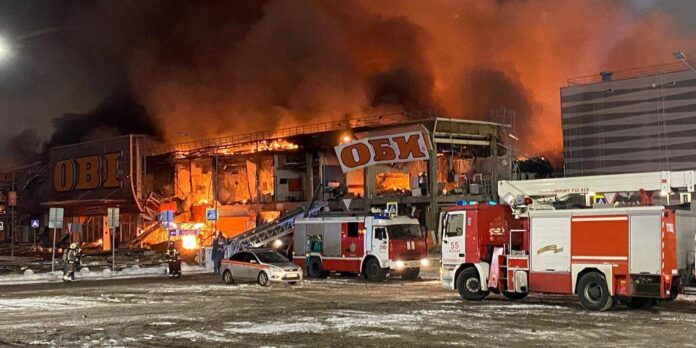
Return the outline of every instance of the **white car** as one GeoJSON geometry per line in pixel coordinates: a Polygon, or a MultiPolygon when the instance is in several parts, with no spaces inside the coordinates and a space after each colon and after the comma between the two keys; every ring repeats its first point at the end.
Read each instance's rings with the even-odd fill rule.
{"type": "Polygon", "coordinates": [[[221,268],[222,278],[226,284],[231,284],[237,281],[252,281],[264,286],[268,286],[270,282],[284,282],[293,285],[302,280],[302,269],[277,252],[271,249],[250,249],[235,253],[228,259],[222,260],[221,268]]]}

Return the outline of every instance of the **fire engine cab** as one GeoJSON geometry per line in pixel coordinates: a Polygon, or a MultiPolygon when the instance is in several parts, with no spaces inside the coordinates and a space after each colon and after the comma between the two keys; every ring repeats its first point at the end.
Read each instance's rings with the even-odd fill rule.
{"type": "Polygon", "coordinates": [[[309,278],[324,278],[331,272],[355,274],[362,273],[369,281],[383,281],[388,273],[397,274],[404,279],[414,279],[418,277],[421,266],[428,266],[426,241],[417,219],[401,216],[392,217],[382,216],[327,216],[323,217],[297,218],[295,221],[293,262],[305,269],[309,278]]]}
{"type": "Polygon", "coordinates": [[[685,262],[678,261],[677,255],[693,255],[696,214],[681,214],[662,205],[652,205],[652,192],[661,192],[664,196],[673,190],[693,191],[695,172],[657,172],[586,177],[521,181],[500,181],[498,194],[506,205],[463,203],[448,210],[442,218],[442,260],[441,277],[443,286],[457,290],[463,299],[475,301],[483,300],[490,292],[499,293],[512,300],[521,299],[531,292],[577,295],[583,307],[590,310],[609,310],[617,300],[631,307],[648,307],[660,300],[673,300],[681,290],[680,279],[684,275],[685,262]],[[595,196],[596,192],[634,192],[640,195],[641,206],[624,206],[615,202],[598,208],[588,204],[581,210],[577,204],[568,204],[567,198],[574,195],[595,196]]]}

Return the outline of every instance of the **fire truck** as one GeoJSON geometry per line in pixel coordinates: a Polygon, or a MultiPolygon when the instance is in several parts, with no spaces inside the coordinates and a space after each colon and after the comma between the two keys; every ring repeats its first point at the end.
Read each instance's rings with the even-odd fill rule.
{"type": "Polygon", "coordinates": [[[457,290],[463,299],[473,301],[484,300],[490,292],[501,294],[512,300],[522,299],[531,292],[562,294],[576,294],[584,308],[598,311],[609,310],[617,301],[635,308],[649,307],[659,300],[673,300],[681,290],[681,283],[693,268],[694,232],[696,228],[696,212],[687,210],[676,210],[667,205],[652,205],[655,193],[664,201],[675,191],[689,194],[694,191],[696,171],[627,174],[521,181],[499,181],[498,194],[503,204],[474,204],[463,202],[445,212],[441,223],[442,241],[442,258],[441,279],[444,287],[457,290]]]}
{"type": "Polygon", "coordinates": [[[326,216],[322,217],[298,218],[295,221],[293,262],[305,269],[309,278],[325,278],[331,272],[354,274],[362,273],[365,278],[371,281],[383,281],[389,273],[399,275],[404,279],[414,279],[418,277],[421,266],[429,265],[425,236],[417,219],[401,216],[390,217],[386,216],[326,216]]]}

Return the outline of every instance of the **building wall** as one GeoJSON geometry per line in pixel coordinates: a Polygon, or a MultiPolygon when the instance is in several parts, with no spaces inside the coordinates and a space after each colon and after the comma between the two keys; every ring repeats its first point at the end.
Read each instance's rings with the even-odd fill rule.
{"type": "Polygon", "coordinates": [[[690,169],[696,168],[696,74],[691,71],[681,71],[561,88],[561,106],[566,175],[571,176],[690,169]]]}

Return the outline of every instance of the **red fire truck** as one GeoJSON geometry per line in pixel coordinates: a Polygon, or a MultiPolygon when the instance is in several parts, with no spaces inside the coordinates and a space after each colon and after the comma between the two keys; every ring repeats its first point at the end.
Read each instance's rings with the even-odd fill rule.
{"type": "Polygon", "coordinates": [[[655,304],[657,300],[673,300],[681,289],[680,280],[689,266],[677,261],[678,249],[689,249],[693,256],[694,230],[694,213],[682,215],[664,206],[652,206],[652,192],[661,192],[666,198],[673,189],[693,192],[694,172],[659,172],[510,182],[499,182],[499,195],[506,205],[464,203],[445,212],[442,223],[442,261],[441,277],[443,286],[457,290],[463,299],[476,301],[483,300],[491,292],[500,293],[510,299],[521,299],[531,292],[566,294],[577,294],[583,307],[590,310],[608,310],[617,300],[631,307],[645,307],[655,304]],[[646,206],[623,206],[618,202],[602,202],[601,207],[591,201],[598,192],[640,192],[640,200],[646,206]],[[563,208],[569,197],[577,195],[587,197],[587,209],[563,208]]]}
{"type": "Polygon", "coordinates": [[[383,281],[389,272],[399,275],[404,279],[414,279],[418,277],[421,266],[429,265],[425,236],[417,219],[400,216],[393,217],[379,216],[327,216],[323,217],[299,218],[295,221],[293,262],[305,269],[309,278],[324,278],[331,272],[362,274],[370,281],[383,281]]]}

